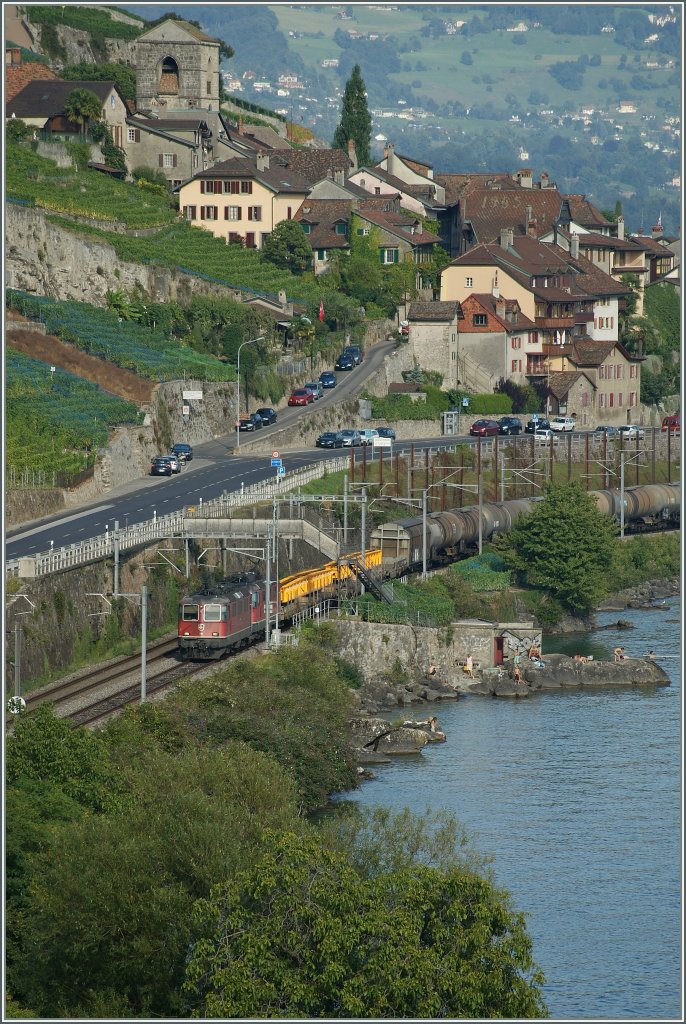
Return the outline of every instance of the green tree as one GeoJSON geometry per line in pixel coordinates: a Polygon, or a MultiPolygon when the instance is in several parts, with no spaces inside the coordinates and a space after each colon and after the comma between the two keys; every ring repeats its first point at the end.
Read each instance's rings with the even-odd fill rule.
{"type": "Polygon", "coordinates": [[[312,248],[300,223],[293,220],[284,220],[279,223],[263,242],[262,253],[263,259],[283,269],[296,273],[301,273],[312,266],[312,248]]]}
{"type": "Polygon", "coordinates": [[[233,876],[256,860],[265,828],[293,828],[298,816],[294,783],[271,757],[239,743],[226,743],[221,749],[183,745],[183,734],[174,731],[174,715],[166,728],[163,715],[146,717],[140,730],[134,721],[113,729],[111,750],[127,789],[127,802],[111,815],[87,815],[57,830],[48,848],[33,856],[28,879],[28,904],[23,914],[21,942],[9,978],[14,996],[44,1016],[97,1016],[98,1008],[107,1007],[113,1016],[183,1016],[179,993],[189,944],[196,938],[191,912],[195,900],[209,894],[213,883],[233,876]]]}
{"type": "Polygon", "coordinates": [[[33,132],[23,120],[16,118],[9,118],[6,122],[6,140],[11,141],[21,141],[28,137],[33,132]]]}
{"type": "Polygon", "coordinates": [[[14,735],[8,738],[6,749],[6,773],[8,786],[22,779],[56,784],[69,797],[88,809],[99,811],[112,807],[116,802],[118,785],[106,748],[99,737],[85,730],[76,730],[66,721],[57,717],[50,704],[45,703],[30,713],[19,716],[15,726],[14,735]]]}
{"type": "Polygon", "coordinates": [[[598,511],[594,498],[586,493],[579,482],[563,485],[549,485],[544,501],[536,504],[532,512],[518,520],[508,535],[508,541],[514,553],[513,565],[529,583],[544,587],[572,611],[586,613],[608,592],[610,584],[608,573],[612,564],[616,526],[613,520],[598,511]]]}
{"type": "Polygon", "coordinates": [[[377,300],[382,290],[383,280],[382,270],[379,260],[379,244],[378,231],[374,228],[367,235],[363,234],[363,222],[353,214],[351,218],[350,251],[349,258],[341,263],[341,273],[347,292],[361,303],[369,303],[377,300]]]}
{"type": "Polygon", "coordinates": [[[60,72],[62,80],[85,81],[115,81],[119,88],[125,100],[136,100],[136,73],[132,67],[112,61],[99,64],[83,62],[66,66],[60,72]]]}
{"type": "Polygon", "coordinates": [[[89,121],[96,121],[101,118],[102,106],[100,99],[91,90],[83,88],[76,88],[69,93],[64,104],[65,113],[69,121],[80,126],[82,135],[86,132],[86,127],[89,121]]]}
{"type": "Polygon", "coordinates": [[[358,166],[368,166],[371,162],[371,138],[372,122],[368,107],[365,85],[361,75],[360,65],[356,64],[346,85],[342,103],[341,120],[334,133],[333,146],[347,151],[349,139],[354,140],[358,166]]]}
{"type": "Polygon", "coordinates": [[[539,989],[544,979],[531,957],[531,943],[522,916],[511,909],[509,896],[473,873],[420,866],[378,874],[374,879],[363,878],[344,854],[325,849],[314,836],[289,834],[264,836],[271,846],[253,867],[219,887],[196,905],[197,922],[205,937],[191,951],[184,989],[196,1003],[194,1011],[208,1017],[451,1018],[535,1017],[546,1013],[539,989]]]}

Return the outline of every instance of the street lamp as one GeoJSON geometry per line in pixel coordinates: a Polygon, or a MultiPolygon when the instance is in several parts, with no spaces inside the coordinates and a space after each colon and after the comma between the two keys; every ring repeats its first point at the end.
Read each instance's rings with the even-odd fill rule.
{"type": "Polygon", "coordinates": [[[240,353],[242,348],[246,345],[265,340],[263,335],[254,339],[250,339],[240,344],[238,348],[237,359],[237,408],[236,431],[236,448],[239,448],[240,444],[240,353]]]}

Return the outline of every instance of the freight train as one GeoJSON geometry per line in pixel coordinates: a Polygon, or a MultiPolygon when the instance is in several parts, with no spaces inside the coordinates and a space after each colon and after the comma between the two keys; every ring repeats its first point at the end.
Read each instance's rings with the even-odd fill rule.
{"type": "MultiPolygon", "coordinates": [[[[181,658],[191,660],[214,660],[264,638],[266,629],[267,583],[254,572],[233,575],[217,583],[210,584],[180,601],[178,631],[178,645],[181,658]]],[[[344,559],[298,573],[271,583],[270,608],[272,617],[278,613],[281,623],[290,623],[297,612],[318,602],[324,596],[333,596],[341,585],[354,586],[356,579],[355,567],[362,567],[362,552],[348,555],[344,559]]],[[[381,566],[381,550],[370,550],[364,553],[364,567],[368,570],[381,566]]]]}
{"type": "MultiPolygon", "coordinates": [[[[182,659],[213,660],[264,638],[266,626],[266,582],[253,572],[235,575],[183,598],[180,604],[178,628],[179,649],[182,659]]],[[[358,590],[362,556],[359,552],[317,568],[303,571],[271,584],[271,616],[278,614],[282,625],[291,622],[296,613],[325,599],[340,596],[342,586],[349,592],[358,590]]],[[[423,516],[383,524],[372,530],[369,549],[364,553],[364,569],[375,571],[380,578],[395,578],[423,564],[423,516]]],[[[475,506],[426,515],[427,563],[434,565],[445,564],[473,551],[479,541],[479,509],[475,506]]],[[[680,485],[654,484],[624,489],[626,532],[678,526],[680,517],[680,485]]],[[[487,542],[498,533],[507,532],[521,516],[528,513],[541,498],[524,498],[501,502],[483,502],[482,507],[482,542],[487,542]]],[[[601,512],[620,518],[621,493],[617,490],[592,491],[601,512]]]]}
{"type": "MultiPolygon", "coordinates": [[[[474,549],[479,537],[479,508],[475,506],[461,509],[453,509],[426,515],[426,540],[427,562],[431,564],[445,564],[474,549]]],[[[672,527],[680,523],[680,485],[664,484],[652,484],[624,489],[624,516],[627,532],[672,527]]],[[[398,562],[410,569],[423,564],[423,517],[413,517],[381,525],[371,532],[370,547],[381,549],[383,566],[398,562]]],[[[530,512],[533,506],[543,498],[535,497],[499,502],[483,502],[482,507],[482,542],[488,542],[495,534],[507,532],[520,517],[530,512]]],[[[608,489],[588,492],[595,497],[600,512],[620,518],[621,510],[621,491],[608,489]]]]}

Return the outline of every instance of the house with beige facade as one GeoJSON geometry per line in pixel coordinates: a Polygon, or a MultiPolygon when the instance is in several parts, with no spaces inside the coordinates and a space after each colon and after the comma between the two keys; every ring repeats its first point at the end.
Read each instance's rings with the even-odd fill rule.
{"type": "Polygon", "coordinates": [[[575,414],[581,423],[591,426],[598,423],[619,423],[635,421],[640,403],[640,369],[644,357],[634,356],[619,342],[599,342],[586,339],[555,349],[547,348],[549,379],[553,379],[555,374],[582,371],[594,386],[594,406],[567,409],[567,415],[575,414]]]}
{"type": "Polygon", "coordinates": [[[191,224],[209,231],[216,237],[224,239],[227,243],[240,244],[248,248],[261,248],[265,239],[281,221],[292,219],[306,197],[310,187],[309,182],[296,173],[287,172],[280,163],[275,162],[270,165],[270,155],[258,153],[253,159],[238,158],[222,161],[199,173],[178,188],[180,209],[183,217],[191,224]]]}
{"type": "Polygon", "coordinates": [[[165,176],[171,189],[176,188],[195,174],[208,168],[212,161],[212,134],[206,121],[194,114],[184,118],[156,118],[134,115],[127,119],[123,146],[128,166],[132,171],[143,166],[161,171],[165,176]]]}
{"type": "Polygon", "coordinates": [[[82,132],[82,126],[69,121],[65,111],[65,104],[72,91],[84,89],[95,94],[101,104],[101,119],[109,127],[114,144],[121,147],[123,143],[125,125],[128,114],[126,103],[115,81],[65,81],[60,79],[30,80],[6,105],[6,118],[20,118],[29,126],[53,134],[56,139],[64,137],[77,138],[82,132]]]}

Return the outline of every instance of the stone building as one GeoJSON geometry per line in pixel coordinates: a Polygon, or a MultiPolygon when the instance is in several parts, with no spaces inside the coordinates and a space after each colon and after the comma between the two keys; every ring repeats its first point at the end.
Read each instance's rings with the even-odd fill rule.
{"type": "Polygon", "coordinates": [[[187,22],[170,19],[146,31],[137,40],[134,49],[134,63],[136,74],[137,108],[154,111],[161,117],[174,117],[181,111],[200,110],[219,112],[220,81],[219,76],[220,42],[187,22]]]}
{"type": "Polygon", "coordinates": [[[458,367],[459,323],[463,316],[460,303],[456,301],[415,301],[410,304],[408,314],[409,328],[408,341],[414,358],[422,369],[441,373],[443,377],[442,389],[456,388],[459,380],[458,367]]]}

